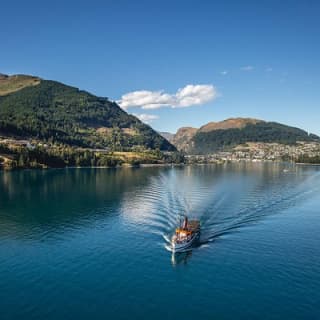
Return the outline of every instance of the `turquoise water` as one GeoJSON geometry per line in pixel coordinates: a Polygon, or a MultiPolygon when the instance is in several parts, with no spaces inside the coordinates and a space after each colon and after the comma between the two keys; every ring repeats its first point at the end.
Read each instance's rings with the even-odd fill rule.
{"type": "Polygon", "coordinates": [[[293,167],[283,164],[239,163],[219,166],[208,166],[126,169],[70,169],[39,171],[0,172],[0,319],[177,319],[320,319],[320,167],[293,167]],[[166,249],[167,241],[181,214],[187,211],[201,220],[202,230],[200,242],[191,251],[174,256],[166,249]]]}

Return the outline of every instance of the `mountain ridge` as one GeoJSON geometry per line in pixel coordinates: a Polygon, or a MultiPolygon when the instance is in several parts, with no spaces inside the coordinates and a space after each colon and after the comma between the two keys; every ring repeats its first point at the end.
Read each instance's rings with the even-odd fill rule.
{"type": "Polygon", "coordinates": [[[35,76],[20,74],[12,75],[8,75],[1,73],[0,74],[0,96],[4,96],[14,92],[16,92],[24,88],[37,85],[41,82],[41,78],[35,76]]]}
{"type": "Polygon", "coordinates": [[[257,119],[251,118],[229,118],[224,120],[216,122],[210,122],[200,127],[199,130],[201,132],[207,132],[215,130],[220,130],[233,129],[237,128],[240,129],[244,127],[249,124],[255,124],[261,122],[265,122],[265,121],[257,119]]]}
{"type": "Polygon", "coordinates": [[[177,130],[170,141],[176,146],[178,150],[190,154],[208,154],[229,149],[241,144],[248,142],[274,142],[286,144],[293,144],[299,141],[320,141],[319,137],[313,134],[309,134],[304,130],[275,122],[270,122],[258,119],[250,118],[231,118],[217,122],[210,122],[198,128],[188,127],[183,127],[177,130]]]}

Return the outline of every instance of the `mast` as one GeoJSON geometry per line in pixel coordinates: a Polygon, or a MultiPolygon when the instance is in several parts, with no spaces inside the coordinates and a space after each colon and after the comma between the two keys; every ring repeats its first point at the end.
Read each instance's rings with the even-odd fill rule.
{"type": "Polygon", "coordinates": [[[186,215],[184,218],[183,226],[183,230],[184,228],[186,231],[188,224],[188,219],[186,215]]]}

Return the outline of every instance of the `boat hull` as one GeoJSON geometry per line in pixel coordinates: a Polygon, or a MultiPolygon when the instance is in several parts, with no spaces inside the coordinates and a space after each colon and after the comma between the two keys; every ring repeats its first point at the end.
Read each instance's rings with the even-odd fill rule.
{"type": "Polygon", "coordinates": [[[174,252],[181,252],[185,251],[191,247],[196,241],[197,240],[198,240],[200,236],[200,232],[196,232],[188,241],[181,243],[171,243],[171,251],[174,252]]]}

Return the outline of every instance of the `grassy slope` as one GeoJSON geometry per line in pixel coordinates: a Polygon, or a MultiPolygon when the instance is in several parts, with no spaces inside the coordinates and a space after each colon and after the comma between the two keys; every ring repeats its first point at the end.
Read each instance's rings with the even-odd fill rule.
{"type": "Polygon", "coordinates": [[[31,76],[25,75],[14,75],[12,76],[0,75],[0,96],[8,95],[9,94],[20,90],[26,87],[33,86],[35,86],[39,84],[41,80],[39,78],[31,76]]]}

